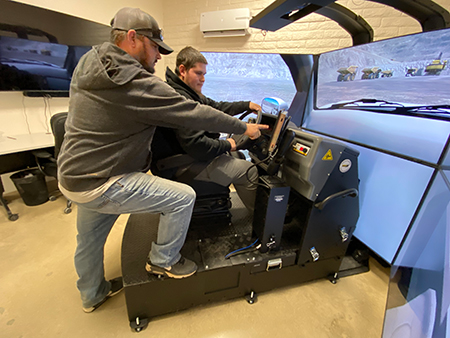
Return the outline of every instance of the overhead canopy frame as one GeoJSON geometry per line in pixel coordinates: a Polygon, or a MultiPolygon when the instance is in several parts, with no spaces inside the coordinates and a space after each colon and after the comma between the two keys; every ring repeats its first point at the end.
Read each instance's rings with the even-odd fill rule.
{"type": "Polygon", "coordinates": [[[276,0],[256,16],[251,19],[249,27],[258,28],[269,31],[275,31],[293,22],[314,12],[323,7],[324,7],[336,1],[334,0],[311,0],[307,3],[301,0],[276,0]]]}
{"type": "Polygon", "coordinates": [[[363,18],[342,5],[335,3],[333,3],[325,7],[323,7],[316,11],[317,14],[320,14],[336,22],[352,36],[353,45],[358,45],[368,43],[373,41],[373,29],[363,18]]]}
{"type": "Polygon", "coordinates": [[[450,27],[450,13],[442,7],[431,0],[369,0],[371,1],[387,5],[392,7],[414,18],[421,24],[423,32],[431,31],[450,27]]]}
{"type": "MultiPolygon", "coordinates": [[[[352,36],[353,46],[373,41],[373,29],[363,18],[347,8],[330,0],[316,0],[305,3],[301,0],[277,0],[270,5],[250,20],[250,27],[263,29],[269,31],[275,31],[291,23],[312,13],[320,14],[336,22],[352,36]]],[[[369,1],[380,3],[394,8],[412,17],[420,23],[423,31],[429,31],[446,28],[450,27],[450,13],[442,7],[431,0],[371,0],[369,1]]]]}

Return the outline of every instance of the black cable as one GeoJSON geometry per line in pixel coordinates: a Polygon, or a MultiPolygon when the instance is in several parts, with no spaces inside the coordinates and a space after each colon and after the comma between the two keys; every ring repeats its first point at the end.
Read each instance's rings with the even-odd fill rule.
{"type": "Polygon", "coordinates": [[[269,155],[265,158],[255,163],[247,169],[245,174],[247,181],[253,184],[258,185],[269,188],[267,185],[268,184],[264,184],[257,182],[255,182],[250,179],[248,175],[251,168],[255,167],[262,163],[267,162],[265,161],[271,160],[275,157],[278,151],[278,149],[276,149],[276,150],[273,154],[269,155]]]}

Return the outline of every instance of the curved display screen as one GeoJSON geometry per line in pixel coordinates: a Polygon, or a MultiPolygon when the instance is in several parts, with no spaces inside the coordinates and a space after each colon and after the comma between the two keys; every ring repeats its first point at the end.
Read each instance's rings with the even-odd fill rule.
{"type": "Polygon", "coordinates": [[[297,91],[289,69],[282,57],[278,54],[229,53],[224,53],[202,52],[208,62],[206,79],[203,88],[203,94],[216,101],[251,101],[260,104],[264,98],[274,96],[282,99],[290,105],[297,91]]]}
{"type": "Polygon", "coordinates": [[[316,91],[316,108],[321,109],[340,109],[344,108],[369,110],[434,118],[450,119],[450,97],[447,92],[450,85],[450,29],[440,30],[390,39],[330,52],[320,55],[316,91]]]}

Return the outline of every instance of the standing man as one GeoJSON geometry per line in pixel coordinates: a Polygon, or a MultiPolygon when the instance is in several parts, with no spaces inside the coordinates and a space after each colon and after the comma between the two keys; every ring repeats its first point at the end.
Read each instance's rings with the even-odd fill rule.
{"type": "Polygon", "coordinates": [[[118,216],[123,213],[161,213],[157,241],[153,242],[145,268],[148,272],[175,278],[189,277],[196,272],[198,266],[193,262],[180,256],[180,250],[184,243],[195,198],[195,192],[188,186],[146,174],[149,168],[151,159],[150,145],[156,125],[171,127],[190,127],[199,126],[217,131],[244,133],[253,138],[258,137],[263,126],[248,125],[210,107],[186,100],[160,79],[153,75],[156,62],[161,58],[161,54],[168,54],[173,51],[163,40],[160,28],[154,18],[139,9],[127,7],[119,10],[111,22],[111,41],[94,47],[82,57],[74,72],[70,90],[69,110],[65,138],[58,160],[58,178],[61,191],[78,205],[77,226],[77,247],[75,255],[75,265],[79,278],[77,285],[80,292],[84,312],[92,312],[110,297],[118,293],[123,287],[121,277],[106,282],[104,275],[104,246],[108,235],[118,216]]]}
{"type": "MultiPolygon", "coordinates": [[[[228,152],[236,150],[236,144],[233,138],[228,138],[224,140],[219,139],[220,134],[204,130],[199,130],[197,125],[195,129],[184,128],[180,129],[174,129],[158,127],[155,137],[156,142],[152,143],[152,148],[157,157],[166,157],[180,153],[189,155],[196,161],[195,167],[198,171],[197,180],[212,182],[225,186],[233,184],[240,198],[251,214],[253,214],[257,185],[258,172],[251,162],[232,156],[228,152]],[[165,148],[160,146],[162,142],[169,143],[165,148]]],[[[207,60],[199,51],[188,45],[177,54],[175,74],[167,67],[166,74],[166,82],[181,95],[191,100],[204,104],[222,111],[227,114],[233,116],[250,110],[255,112],[262,109],[259,105],[250,101],[218,102],[202,95],[202,88],[205,80],[207,60]]]]}

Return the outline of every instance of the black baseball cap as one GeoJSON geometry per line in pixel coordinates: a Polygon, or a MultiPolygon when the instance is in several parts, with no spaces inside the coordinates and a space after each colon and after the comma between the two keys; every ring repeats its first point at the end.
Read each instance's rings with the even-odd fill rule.
{"type": "Polygon", "coordinates": [[[173,49],[163,42],[162,30],[160,29],[156,20],[151,16],[138,8],[124,7],[118,11],[111,21],[111,28],[119,30],[127,31],[134,29],[137,33],[145,36],[158,45],[160,53],[166,55],[172,53],[173,49]]]}

